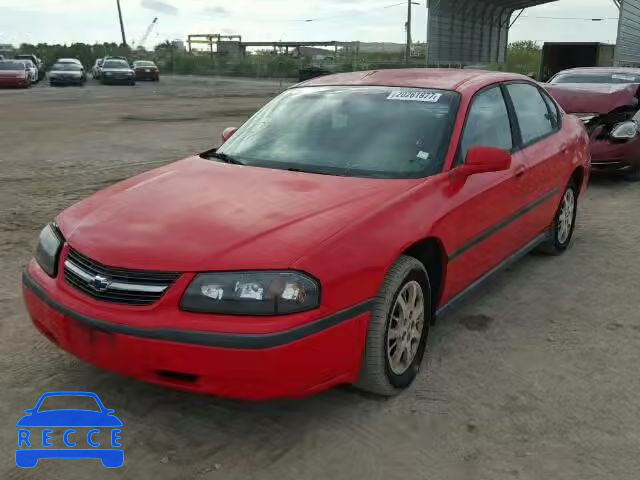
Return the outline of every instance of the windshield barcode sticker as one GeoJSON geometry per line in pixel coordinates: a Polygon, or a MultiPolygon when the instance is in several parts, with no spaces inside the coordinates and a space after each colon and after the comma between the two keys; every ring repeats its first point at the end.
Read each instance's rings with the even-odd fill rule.
{"type": "Polygon", "coordinates": [[[406,90],[396,90],[391,92],[387,98],[387,100],[404,101],[414,101],[432,103],[437,103],[443,95],[440,93],[406,90]]]}

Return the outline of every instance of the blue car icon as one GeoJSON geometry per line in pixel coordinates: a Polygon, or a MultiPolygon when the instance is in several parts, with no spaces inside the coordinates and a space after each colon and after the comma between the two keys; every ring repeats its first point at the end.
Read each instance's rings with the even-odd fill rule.
{"type": "Polygon", "coordinates": [[[34,408],[25,410],[25,415],[16,424],[19,430],[18,447],[15,453],[16,466],[23,468],[34,468],[40,459],[100,459],[104,467],[111,468],[120,468],[124,462],[124,452],[119,443],[122,423],[114,414],[114,410],[106,409],[97,395],[91,392],[69,391],[48,392],[41,396],[34,408]],[[43,402],[49,397],[70,397],[70,402],[75,397],[89,397],[94,400],[97,406],[96,410],[78,409],[67,409],[41,410],[43,402]],[[63,439],[65,448],[53,448],[52,440],[53,428],[64,428],[63,439]],[[105,448],[94,438],[102,430],[110,430],[110,448],[105,448]],[[90,428],[86,435],[86,442],[90,448],[74,448],[82,438],[75,428],[90,428]],[[30,430],[37,427],[38,431],[30,430]]]}

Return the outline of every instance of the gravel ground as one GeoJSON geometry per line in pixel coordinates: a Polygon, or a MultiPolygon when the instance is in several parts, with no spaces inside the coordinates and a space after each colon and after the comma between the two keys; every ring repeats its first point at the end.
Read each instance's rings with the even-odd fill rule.
{"type": "Polygon", "coordinates": [[[240,122],[287,85],[277,81],[164,77],[160,83],[139,84],[135,87],[102,86],[92,82],[83,88],[52,88],[42,85],[28,91],[0,90],[0,270],[0,414],[5,423],[0,433],[0,479],[154,478],[159,479],[396,479],[488,479],[637,480],[640,470],[640,322],[638,288],[640,281],[640,186],[611,179],[594,179],[580,209],[574,247],[561,258],[532,255],[505,272],[434,328],[424,368],[412,390],[386,402],[345,387],[303,400],[253,404],[229,401],[168,390],[97,370],[58,350],[36,331],[27,318],[20,294],[20,272],[32,253],[37,233],[57,212],[106,185],[215,145],[223,128],[240,122]],[[12,459],[17,437],[15,424],[24,409],[32,407],[43,391],[82,390],[95,391],[123,422],[124,467],[107,471],[95,460],[76,461],[44,460],[33,470],[19,470],[12,459]]]}

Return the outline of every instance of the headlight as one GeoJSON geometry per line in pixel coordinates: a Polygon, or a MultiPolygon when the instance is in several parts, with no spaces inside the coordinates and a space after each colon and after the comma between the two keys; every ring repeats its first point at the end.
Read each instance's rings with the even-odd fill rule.
{"type": "Polygon", "coordinates": [[[638,126],[635,121],[627,121],[618,124],[614,127],[611,133],[611,137],[615,139],[631,139],[635,138],[638,133],[638,126]]]}
{"type": "Polygon", "coordinates": [[[41,231],[35,254],[35,258],[38,263],[47,274],[52,277],[55,277],[57,273],[57,267],[60,251],[64,241],[62,235],[54,224],[49,224],[41,231]]]}
{"type": "Polygon", "coordinates": [[[269,272],[202,273],[196,276],[187,289],[181,301],[181,308],[187,311],[238,315],[282,315],[306,311],[318,307],[320,300],[320,286],[316,280],[302,273],[293,271],[273,271],[269,272]]]}

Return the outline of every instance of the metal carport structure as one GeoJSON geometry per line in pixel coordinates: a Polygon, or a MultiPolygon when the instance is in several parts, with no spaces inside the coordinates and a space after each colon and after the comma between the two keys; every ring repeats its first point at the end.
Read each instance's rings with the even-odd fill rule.
{"type": "Polygon", "coordinates": [[[427,44],[428,52],[427,63],[433,66],[455,66],[477,64],[501,63],[505,61],[509,30],[514,12],[530,7],[552,2],[558,0],[428,0],[428,33],[427,44]]]}
{"type": "MultiPolygon", "coordinates": [[[[513,14],[526,8],[557,1],[558,0],[428,0],[427,64],[431,66],[462,66],[467,65],[501,63],[505,61],[510,27],[518,17],[513,14]]],[[[640,0],[613,0],[620,12],[615,60],[616,65],[640,66],[640,0]]]]}

